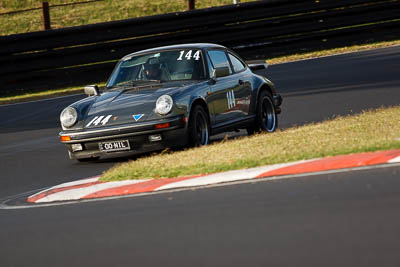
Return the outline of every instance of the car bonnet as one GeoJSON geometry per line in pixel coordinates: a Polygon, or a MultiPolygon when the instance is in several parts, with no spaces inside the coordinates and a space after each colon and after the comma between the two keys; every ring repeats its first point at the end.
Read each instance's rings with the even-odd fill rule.
{"type": "Polygon", "coordinates": [[[181,87],[163,87],[161,86],[157,88],[152,87],[137,89],[133,88],[117,90],[111,90],[104,93],[97,97],[85,116],[83,124],[84,128],[91,128],[116,125],[123,124],[140,122],[160,119],[159,115],[154,112],[156,100],[162,95],[167,94],[171,95],[176,91],[181,89],[181,87]]]}

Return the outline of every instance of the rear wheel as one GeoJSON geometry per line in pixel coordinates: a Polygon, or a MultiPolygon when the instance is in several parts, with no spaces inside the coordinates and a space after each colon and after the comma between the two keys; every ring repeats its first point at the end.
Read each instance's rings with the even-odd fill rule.
{"type": "Polygon", "coordinates": [[[259,131],[274,132],[278,125],[278,120],[273,101],[272,95],[268,91],[261,91],[257,102],[257,106],[256,121],[254,125],[247,128],[248,134],[252,134],[255,132],[259,131]]]}
{"type": "Polygon", "coordinates": [[[206,112],[205,112],[203,107],[202,107],[198,105],[194,107],[189,119],[189,144],[192,146],[201,146],[206,145],[209,143],[210,133],[210,129],[208,121],[206,112]]]}

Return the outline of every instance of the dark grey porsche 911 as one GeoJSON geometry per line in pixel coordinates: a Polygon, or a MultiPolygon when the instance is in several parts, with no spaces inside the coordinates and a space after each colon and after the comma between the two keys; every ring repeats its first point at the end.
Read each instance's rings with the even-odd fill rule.
{"type": "Polygon", "coordinates": [[[127,55],[117,64],[102,94],[96,86],[86,86],[85,91],[88,97],[72,104],[63,110],[60,117],[63,130],[60,134],[61,140],[66,145],[70,158],[81,161],[97,159],[103,156],[132,154],[160,150],[164,148],[189,145],[196,146],[208,144],[210,136],[221,132],[247,128],[249,135],[259,130],[273,132],[278,124],[277,114],[279,114],[282,98],[275,90],[273,83],[264,77],[254,74],[252,70],[266,67],[266,64],[248,65],[234,52],[222,46],[213,44],[184,44],[150,49],[127,55]]]}

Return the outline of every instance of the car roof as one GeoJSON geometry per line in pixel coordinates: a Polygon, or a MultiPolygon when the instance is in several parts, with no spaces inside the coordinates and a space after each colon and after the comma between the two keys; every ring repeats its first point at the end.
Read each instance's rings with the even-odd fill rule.
{"type": "Polygon", "coordinates": [[[164,46],[153,48],[148,49],[135,52],[125,56],[126,57],[134,56],[140,54],[154,52],[166,50],[190,48],[200,48],[198,49],[207,48],[216,48],[223,49],[227,48],[221,45],[209,43],[189,43],[187,44],[182,44],[174,45],[164,46]]]}

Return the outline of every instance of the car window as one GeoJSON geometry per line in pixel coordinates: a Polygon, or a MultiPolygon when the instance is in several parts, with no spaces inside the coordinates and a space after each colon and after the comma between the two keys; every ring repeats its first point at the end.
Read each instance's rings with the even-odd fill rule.
{"type": "Polygon", "coordinates": [[[235,56],[230,53],[228,53],[229,57],[233,67],[234,72],[239,72],[245,69],[246,67],[244,63],[235,56]]]}
{"type": "Polygon", "coordinates": [[[231,75],[232,71],[226,55],[225,51],[219,50],[210,50],[212,51],[208,51],[210,57],[213,64],[214,68],[224,67],[228,67],[229,68],[229,72],[231,75]]]}
{"type": "Polygon", "coordinates": [[[214,69],[210,59],[209,55],[204,56],[206,57],[207,61],[208,69],[210,77],[211,77],[213,73],[213,69],[214,69]]]}
{"type": "Polygon", "coordinates": [[[112,74],[107,86],[108,87],[123,85],[130,82],[141,81],[155,80],[166,81],[189,80],[200,80],[206,78],[204,66],[203,54],[200,49],[179,49],[175,50],[163,51],[127,57],[121,60],[112,74]]]}

